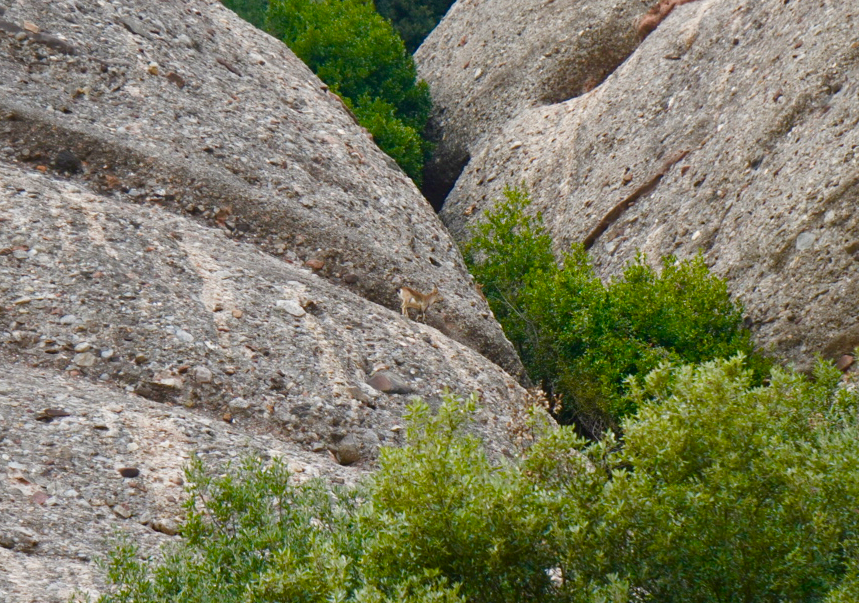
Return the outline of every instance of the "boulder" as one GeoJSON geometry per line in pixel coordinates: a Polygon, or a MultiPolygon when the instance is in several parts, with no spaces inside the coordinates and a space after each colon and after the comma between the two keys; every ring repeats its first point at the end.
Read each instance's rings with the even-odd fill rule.
{"type": "Polygon", "coordinates": [[[653,0],[598,0],[591,2],[574,0],[458,0],[415,53],[420,76],[430,84],[434,106],[428,130],[437,145],[432,161],[427,164],[424,191],[430,201],[439,208],[465,165],[487,140],[492,140],[506,121],[528,107],[549,105],[577,97],[593,89],[635,50],[639,42],[637,23],[652,4],[653,0]]]}
{"type": "Polygon", "coordinates": [[[0,149],[7,159],[70,178],[89,189],[145,205],[157,204],[175,214],[188,215],[298,267],[312,259],[320,275],[336,284],[346,284],[359,295],[390,308],[398,307],[397,290],[403,284],[427,291],[438,285],[447,300],[444,311],[430,316],[429,323],[519,376],[522,366],[474,288],[457,249],[427,202],[391,159],[377,148],[367,131],[356,124],[348,109],[287,47],[212,0],[88,2],[14,2],[0,19],[0,149]]]}
{"type": "Polygon", "coordinates": [[[859,14],[851,3],[724,0],[701,0],[677,6],[624,64],[592,92],[560,104],[523,110],[476,153],[448,198],[442,216],[456,237],[467,237],[465,226],[500,196],[504,185],[526,184],[561,250],[577,240],[589,247],[602,277],[618,274],[640,249],[654,262],[667,253],[687,258],[699,252],[745,305],[757,342],[777,355],[806,367],[816,351],[836,360],[859,345],[859,299],[855,294],[859,272],[859,217],[855,210],[859,194],[859,103],[859,45],[855,37],[859,14]]]}

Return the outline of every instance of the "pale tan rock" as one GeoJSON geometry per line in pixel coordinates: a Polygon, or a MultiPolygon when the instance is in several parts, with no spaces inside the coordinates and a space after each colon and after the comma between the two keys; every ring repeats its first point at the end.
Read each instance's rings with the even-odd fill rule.
{"type": "MultiPolygon", "coordinates": [[[[493,0],[458,0],[414,55],[421,76],[430,84],[434,105],[428,131],[437,144],[432,161],[426,167],[425,194],[438,208],[467,161],[495,136],[506,121],[528,107],[548,105],[579,96],[594,88],[634,51],[639,42],[636,22],[648,11],[654,0],[493,0]]],[[[521,147],[521,142],[505,141],[514,150],[521,147]]]]}
{"type": "Polygon", "coordinates": [[[576,241],[589,242],[600,276],[614,276],[641,249],[654,261],[667,253],[689,258],[700,250],[715,273],[727,279],[731,291],[745,303],[756,341],[781,357],[808,367],[816,351],[834,359],[853,351],[859,341],[859,214],[855,211],[859,197],[859,103],[859,66],[855,34],[859,19],[853,3],[749,2],[742,0],[701,0],[678,6],[604,83],[589,93],[563,103],[522,111],[476,153],[449,197],[442,216],[457,237],[467,237],[465,228],[500,196],[503,186],[526,182],[560,249],[576,241]]]}

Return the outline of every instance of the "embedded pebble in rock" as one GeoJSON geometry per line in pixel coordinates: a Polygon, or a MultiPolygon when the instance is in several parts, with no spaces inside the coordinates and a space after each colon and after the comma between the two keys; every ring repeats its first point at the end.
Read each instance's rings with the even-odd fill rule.
{"type": "Polygon", "coordinates": [[[85,352],[87,353],[77,354],[73,359],[74,364],[80,367],[91,367],[95,365],[97,359],[95,355],[89,352],[85,352]]]}
{"type": "Polygon", "coordinates": [[[294,300],[278,300],[276,303],[276,307],[280,310],[296,317],[300,317],[305,316],[306,312],[301,306],[300,303],[294,300]]]}
{"type": "Polygon", "coordinates": [[[161,518],[156,520],[152,524],[152,528],[156,531],[169,536],[177,535],[179,528],[177,521],[167,518],[161,518]]]}
{"type": "Polygon", "coordinates": [[[333,447],[332,451],[339,464],[347,466],[357,463],[361,460],[361,449],[359,443],[352,434],[349,434],[333,447]]]}
{"type": "Polygon", "coordinates": [[[397,376],[388,371],[380,371],[371,376],[366,383],[376,390],[385,393],[404,394],[408,394],[414,391],[407,383],[397,376]]]}
{"type": "Polygon", "coordinates": [[[202,366],[198,366],[194,368],[193,376],[195,381],[200,384],[204,384],[211,383],[213,379],[213,375],[211,370],[206,367],[202,366]]]}
{"type": "Polygon", "coordinates": [[[855,358],[853,355],[845,354],[840,357],[836,364],[837,368],[841,371],[844,372],[851,368],[855,362],[855,358]]]}
{"type": "Polygon", "coordinates": [[[128,519],[134,515],[134,512],[129,505],[123,504],[118,504],[112,507],[113,512],[119,517],[123,519],[128,519]]]}

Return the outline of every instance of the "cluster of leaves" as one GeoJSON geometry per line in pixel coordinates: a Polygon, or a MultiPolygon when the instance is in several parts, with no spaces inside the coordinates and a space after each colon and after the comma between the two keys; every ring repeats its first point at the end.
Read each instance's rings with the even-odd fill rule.
{"type": "Polygon", "coordinates": [[[361,125],[370,131],[379,147],[394,159],[417,184],[421,183],[423,166],[431,151],[431,145],[421,137],[431,110],[431,100],[427,83],[418,80],[414,61],[390,22],[377,13],[371,0],[270,0],[265,22],[265,30],[286,43],[353,111],[361,125]]]}
{"type": "Polygon", "coordinates": [[[742,327],[743,311],[741,304],[731,299],[725,283],[710,273],[701,256],[682,262],[673,257],[664,258],[659,273],[649,266],[643,254],[627,266],[621,276],[605,284],[595,275],[589,255],[581,245],[574,245],[558,264],[552,250],[552,240],[544,228],[541,216],[526,214],[530,199],[524,190],[507,188],[499,202],[473,230],[473,236],[465,247],[466,260],[509,339],[515,345],[529,373],[553,398],[563,400],[557,415],[564,422],[578,424],[584,433],[598,437],[607,427],[616,428],[620,419],[636,411],[636,403],[626,395],[624,380],[630,375],[643,375],[665,360],[674,363],[694,363],[743,352],[760,379],[769,369],[767,361],[755,353],[748,330],[742,327]]]}
{"type": "Polygon", "coordinates": [[[390,20],[402,37],[409,52],[414,53],[426,37],[435,27],[446,13],[455,0],[376,0],[376,6],[379,13],[386,18],[390,20]]]}
{"type": "Polygon", "coordinates": [[[549,430],[517,460],[491,463],[478,439],[466,433],[475,403],[448,398],[435,415],[423,402],[411,406],[407,442],[402,449],[383,449],[378,472],[360,487],[332,493],[315,482],[294,483],[281,464],[247,460],[239,471],[212,479],[197,462],[188,471],[190,497],[182,541],[157,560],[139,560],[133,546],[120,546],[108,562],[111,591],[99,603],[245,603],[294,602],[521,603],[629,603],[636,600],[669,603],[775,603],[779,601],[841,603],[859,598],[856,539],[859,528],[859,396],[836,387],[839,372],[821,364],[814,380],[776,369],[768,387],[754,386],[741,357],[699,365],[673,368],[666,364],[631,385],[640,413],[624,421],[625,445],[620,448],[611,433],[602,442],[587,442],[571,426],[549,430]]]}

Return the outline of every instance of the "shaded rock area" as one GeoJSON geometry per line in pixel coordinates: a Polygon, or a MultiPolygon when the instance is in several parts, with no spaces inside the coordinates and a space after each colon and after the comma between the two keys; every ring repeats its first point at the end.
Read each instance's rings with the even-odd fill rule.
{"type": "Polygon", "coordinates": [[[716,274],[726,278],[732,291],[744,302],[758,343],[805,368],[816,351],[836,360],[859,344],[859,216],[855,210],[859,201],[859,65],[859,11],[854,3],[723,0],[701,0],[677,6],[624,64],[593,91],[564,103],[522,111],[473,157],[446,203],[442,218],[458,238],[466,236],[465,226],[500,196],[504,185],[526,182],[560,249],[578,240],[587,243],[603,278],[618,273],[640,248],[654,261],[667,253],[689,258],[700,250],[716,274]]]}
{"type": "Polygon", "coordinates": [[[70,176],[90,188],[132,200],[159,204],[175,213],[185,213],[298,266],[312,260],[320,275],[390,309],[397,307],[397,289],[404,284],[426,292],[437,285],[447,300],[444,313],[431,314],[428,322],[451,337],[475,349],[515,375],[521,375],[521,364],[471,283],[457,249],[417,189],[389,157],[377,149],[368,132],[357,125],[345,106],[282,44],[238,18],[215,0],[151,2],[147,0],[97,1],[2,1],[6,9],[0,20],[0,153],[8,159],[70,176]]]}
{"type": "Polygon", "coordinates": [[[114,527],[122,527],[148,551],[179,529],[182,467],[194,450],[216,466],[245,453],[283,456],[303,473],[340,481],[352,480],[371,467],[379,446],[402,443],[405,408],[415,394],[437,405],[446,386],[463,395],[478,391],[484,404],[472,429],[496,456],[511,453],[510,423],[526,394],[515,380],[481,355],[436,331],[335,285],[306,268],[294,266],[211,227],[148,202],[134,203],[86,190],[79,183],[0,162],[0,568],[0,602],[65,602],[71,588],[99,589],[101,578],[92,558],[104,554],[114,527]]]}
{"type": "Polygon", "coordinates": [[[430,136],[437,144],[433,159],[427,164],[424,191],[435,207],[439,208],[469,158],[495,137],[507,120],[529,107],[553,104],[579,96],[593,89],[634,51],[639,42],[638,22],[652,4],[653,0],[601,0],[590,2],[568,0],[458,0],[415,54],[420,76],[430,84],[434,105],[429,126],[430,136]]]}

